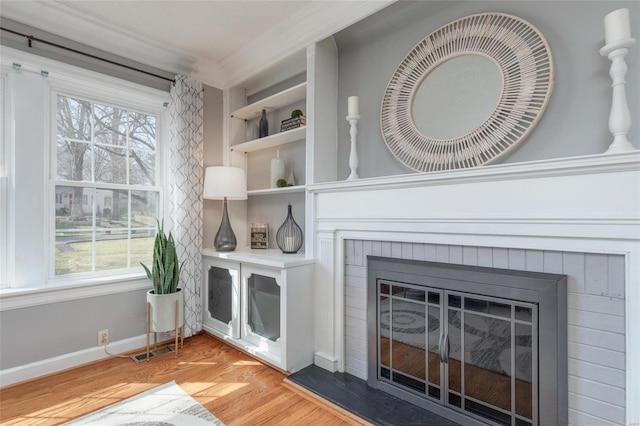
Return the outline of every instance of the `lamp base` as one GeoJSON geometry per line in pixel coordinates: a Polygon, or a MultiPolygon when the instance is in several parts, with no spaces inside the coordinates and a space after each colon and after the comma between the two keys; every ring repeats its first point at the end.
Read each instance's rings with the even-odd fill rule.
{"type": "Polygon", "coordinates": [[[228,215],[227,204],[227,200],[225,197],[223,207],[223,215],[221,224],[217,233],[214,240],[214,247],[216,251],[233,251],[236,249],[237,243],[235,235],[231,227],[228,215]]]}

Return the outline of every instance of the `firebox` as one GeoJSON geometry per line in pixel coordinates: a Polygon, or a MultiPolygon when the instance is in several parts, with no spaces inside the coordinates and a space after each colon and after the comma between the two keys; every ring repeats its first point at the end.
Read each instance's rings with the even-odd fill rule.
{"type": "Polygon", "coordinates": [[[496,425],[507,426],[562,425],[568,422],[567,393],[567,366],[566,275],[561,275],[368,256],[367,296],[368,384],[463,425],[496,425]]]}

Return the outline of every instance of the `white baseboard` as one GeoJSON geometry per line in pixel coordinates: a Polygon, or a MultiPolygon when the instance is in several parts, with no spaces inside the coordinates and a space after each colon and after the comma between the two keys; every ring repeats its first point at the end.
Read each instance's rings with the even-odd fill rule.
{"type": "MultiPolygon", "coordinates": [[[[42,376],[110,357],[110,355],[105,352],[104,347],[100,346],[58,356],[16,367],[3,370],[0,371],[0,385],[4,386],[36,378],[42,376]]],[[[146,335],[142,335],[110,343],[107,347],[108,351],[113,354],[118,354],[135,350],[141,348],[146,347],[146,335]]]]}

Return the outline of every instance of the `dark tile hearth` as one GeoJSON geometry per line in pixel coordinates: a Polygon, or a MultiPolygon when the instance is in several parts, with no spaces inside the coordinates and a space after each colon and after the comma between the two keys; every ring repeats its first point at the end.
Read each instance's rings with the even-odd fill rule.
{"type": "Polygon", "coordinates": [[[332,373],[315,365],[311,365],[300,371],[289,375],[288,380],[303,387],[354,414],[376,425],[416,425],[439,426],[458,426],[458,424],[376,389],[370,388],[365,381],[354,376],[344,373],[332,373]]]}

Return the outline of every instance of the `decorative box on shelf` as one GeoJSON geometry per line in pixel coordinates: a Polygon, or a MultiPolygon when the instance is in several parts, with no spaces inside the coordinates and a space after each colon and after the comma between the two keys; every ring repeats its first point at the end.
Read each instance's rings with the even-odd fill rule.
{"type": "Polygon", "coordinates": [[[251,223],[251,249],[268,249],[268,235],[269,228],[267,223],[251,223]]]}
{"type": "Polygon", "coordinates": [[[302,116],[302,117],[291,118],[283,120],[281,123],[280,132],[282,132],[300,127],[306,125],[306,117],[302,116]]]}

